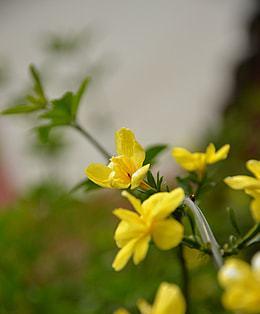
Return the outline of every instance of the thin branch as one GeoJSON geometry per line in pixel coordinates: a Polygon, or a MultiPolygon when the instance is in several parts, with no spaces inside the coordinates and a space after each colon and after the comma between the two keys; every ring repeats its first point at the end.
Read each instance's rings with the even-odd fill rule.
{"type": "Polygon", "coordinates": [[[103,146],[87,131],[81,127],[78,123],[76,123],[72,125],[71,126],[78,131],[94,146],[103,156],[106,160],[109,160],[111,156],[103,146]]]}
{"type": "Polygon", "coordinates": [[[178,257],[180,264],[181,268],[182,280],[182,286],[183,294],[185,298],[186,302],[186,314],[190,314],[190,300],[189,281],[189,275],[185,259],[184,254],[184,248],[182,243],[178,248],[178,257]]]}

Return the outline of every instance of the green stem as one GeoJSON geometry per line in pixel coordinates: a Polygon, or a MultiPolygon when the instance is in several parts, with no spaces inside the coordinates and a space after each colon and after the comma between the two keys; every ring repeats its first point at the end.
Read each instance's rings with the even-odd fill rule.
{"type": "Polygon", "coordinates": [[[216,240],[212,231],[206,219],[201,210],[196,203],[192,201],[189,197],[185,197],[184,204],[189,207],[193,214],[202,239],[205,245],[210,245],[212,256],[214,260],[217,267],[218,268],[220,268],[223,264],[223,259],[220,251],[220,247],[216,240]]]}
{"type": "Polygon", "coordinates": [[[236,246],[237,249],[241,249],[251,240],[256,236],[259,234],[260,230],[260,223],[259,223],[255,225],[254,225],[240,241],[239,240],[236,246]]]}
{"type": "Polygon", "coordinates": [[[184,247],[181,243],[180,246],[178,248],[178,257],[180,264],[181,268],[182,282],[182,288],[183,294],[185,298],[186,302],[186,314],[190,314],[190,300],[189,281],[189,275],[188,271],[187,266],[184,255],[184,247]]]}
{"type": "Polygon", "coordinates": [[[94,146],[103,156],[106,160],[109,160],[111,156],[101,144],[87,131],[81,127],[78,123],[76,123],[72,125],[71,126],[78,131],[94,146]]]}

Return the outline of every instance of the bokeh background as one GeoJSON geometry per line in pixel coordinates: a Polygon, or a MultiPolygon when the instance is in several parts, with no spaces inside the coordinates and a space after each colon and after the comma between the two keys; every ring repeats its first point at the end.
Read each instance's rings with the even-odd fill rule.
{"type": "MultiPolygon", "coordinates": [[[[226,175],[246,173],[244,162],[251,158],[260,159],[260,0],[220,0],[128,1],[0,0],[0,108],[19,102],[30,86],[28,65],[33,62],[40,70],[49,95],[58,97],[68,90],[75,90],[84,76],[90,75],[92,80],[80,111],[80,121],[110,152],[114,150],[114,131],[122,126],[130,127],[144,146],[156,143],[185,146],[190,149],[204,149],[210,140],[219,146],[229,142],[232,148],[230,158],[213,170],[220,183],[202,200],[202,206],[220,242],[224,243],[233,231],[227,217],[226,206],[231,206],[235,209],[241,229],[244,233],[253,223],[248,210],[249,199],[239,193],[225,188],[221,180],[226,175]]],[[[128,266],[123,273],[115,273],[110,266],[116,250],[112,235],[117,222],[110,212],[121,201],[118,193],[100,191],[68,195],[68,190],[84,177],[84,169],[90,161],[103,161],[97,151],[77,133],[67,130],[54,135],[51,143],[40,143],[31,130],[36,122],[32,117],[1,117],[0,128],[0,245],[1,249],[0,268],[0,313],[28,314],[41,313],[56,314],[111,313],[119,306],[124,305],[136,313],[135,302],[141,295],[151,301],[159,283],[164,280],[179,283],[180,271],[173,252],[160,252],[153,247],[143,264],[137,267],[128,266]]],[[[192,277],[191,287],[193,299],[192,311],[199,314],[224,313],[220,301],[221,292],[216,281],[216,273],[206,257],[188,252],[192,277]]],[[[169,151],[161,157],[158,167],[161,173],[170,180],[181,171],[172,160],[169,151]]],[[[249,249],[243,257],[248,258],[254,253],[249,249]]]]}

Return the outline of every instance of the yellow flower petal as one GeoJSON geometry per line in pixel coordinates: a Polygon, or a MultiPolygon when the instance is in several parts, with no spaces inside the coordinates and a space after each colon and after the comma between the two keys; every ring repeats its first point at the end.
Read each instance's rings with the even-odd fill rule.
{"type": "Polygon", "coordinates": [[[258,197],[254,199],[251,203],[251,212],[254,219],[257,223],[260,222],[260,197],[258,197]]]}
{"type": "Polygon", "coordinates": [[[248,188],[246,188],[245,191],[245,193],[253,197],[254,198],[260,198],[260,189],[248,188]]]}
{"type": "Polygon", "coordinates": [[[137,306],[141,314],[152,314],[152,306],[143,299],[139,299],[137,303],[137,306]]]}
{"type": "Polygon", "coordinates": [[[250,280],[250,279],[252,275],[250,267],[247,263],[241,260],[233,258],[229,258],[225,263],[223,267],[220,270],[218,274],[218,279],[221,285],[226,288],[230,287],[232,285],[243,282],[246,280],[250,280]]]}
{"type": "Polygon", "coordinates": [[[240,189],[245,189],[250,188],[248,189],[255,188],[259,188],[260,190],[260,180],[258,180],[250,176],[238,175],[239,176],[228,177],[224,179],[224,182],[232,188],[235,189],[239,190],[240,189]]]}
{"type": "Polygon", "coordinates": [[[119,251],[115,258],[113,263],[112,266],[116,271],[119,271],[123,269],[129,260],[133,253],[135,244],[136,244],[137,239],[133,239],[119,251]]]}
{"type": "Polygon", "coordinates": [[[153,314],[185,314],[186,308],[185,300],[179,287],[173,284],[170,284],[165,282],[160,285],[160,286],[156,296],[152,311],[153,314]]]}
{"type": "Polygon", "coordinates": [[[139,264],[146,256],[148,251],[150,238],[151,238],[149,234],[148,236],[144,237],[139,240],[138,241],[135,246],[134,251],[133,260],[135,265],[139,264]]]}
{"type": "Polygon", "coordinates": [[[111,187],[110,182],[110,177],[112,170],[108,167],[102,164],[98,163],[91,163],[85,170],[85,172],[88,178],[95,183],[103,187],[109,188],[111,187]]]}
{"type": "Polygon", "coordinates": [[[116,132],[116,144],[117,154],[120,155],[126,156],[133,159],[133,161],[137,167],[141,167],[145,158],[145,152],[141,145],[136,141],[134,134],[130,129],[124,128],[122,128],[116,132]]]}
{"type": "Polygon", "coordinates": [[[142,182],[148,171],[150,166],[150,164],[148,164],[140,168],[134,173],[133,174],[131,180],[131,189],[133,189],[139,186],[141,182],[142,182]]]}
{"type": "Polygon", "coordinates": [[[256,178],[260,179],[260,161],[254,160],[249,160],[246,164],[247,167],[249,171],[253,173],[254,174],[256,178]]]}
{"type": "Polygon", "coordinates": [[[170,215],[182,202],[184,198],[184,192],[182,188],[177,188],[170,192],[163,192],[157,193],[153,195],[143,202],[142,206],[144,211],[145,215],[149,215],[154,218],[158,219],[162,219],[170,215]]]}
{"type": "Polygon", "coordinates": [[[260,301],[259,303],[260,296],[259,287],[254,288],[249,286],[242,286],[238,285],[238,286],[231,287],[233,288],[227,290],[223,295],[222,300],[224,307],[232,311],[234,311],[246,313],[256,314],[260,313],[260,301]]]}
{"type": "Polygon", "coordinates": [[[175,159],[177,163],[181,165],[183,168],[189,171],[194,171],[198,169],[198,165],[199,157],[198,153],[196,154],[194,154],[183,148],[179,147],[175,147],[172,151],[172,155],[175,159]]]}
{"type": "Polygon", "coordinates": [[[129,157],[123,156],[117,156],[111,158],[111,163],[110,161],[109,167],[116,172],[118,176],[124,176],[129,178],[129,174],[130,175],[136,171],[136,168],[134,164],[129,157]]]}
{"type": "Polygon", "coordinates": [[[211,142],[207,148],[206,153],[206,161],[208,164],[212,164],[218,162],[218,161],[226,159],[228,155],[230,149],[230,145],[228,144],[227,144],[222,147],[217,151],[215,151],[215,147],[211,142]]]}
{"type": "Polygon", "coordinates": [[[112,213],[120,219],[132,224],[139,224],[143,225],[143,223],[139,216],[134,212],[126,209],[124,209],[118,208],[120,209],[115,209],[112,213]]]}
{"type": "Polygon", "coordinates": [[[243,304],[243,301],[245,297],[245,293],[244,289],[239,286],[235,287],[232,287],[234,288],[228,290],[223,293],[222,300],[222,302],[225,308],[232,311],[236,311],[239,310],[239,311],[243,310],[244,306],[242,305],[241,307],[241,300],[243,304]]]}
{"type": "Polygon", "coordinates": [[[116,243],[119,248],[121,248],[127,244],[130,241],[134,239],[140,238],[140,235],[142,235],[144,231],[144,226],[140,224],[130,224],[125,221],[121,221],[118,226],[115,232],[115,236],[114,236],[116,243]]]}
{"type": "Polygon", "coordinates": [[[184,230],[183,226],[179,222],[174,219],[168,219],[163,221],[155,222],[154,224],[152,233],[153,239],[155,243],[159,248],[163,250],[167,250],[177,246],[181,241],[183,237],[184,230]]]}
{"type": "Polygon", "coordinates": [[[132,205],[136,211],[140,214],[142,214],[142,210],[141,201],[135,197],[131,194],[126,191],[123,191],[122,194],[122,196],[127,198],[128,200],[132,205]]]}

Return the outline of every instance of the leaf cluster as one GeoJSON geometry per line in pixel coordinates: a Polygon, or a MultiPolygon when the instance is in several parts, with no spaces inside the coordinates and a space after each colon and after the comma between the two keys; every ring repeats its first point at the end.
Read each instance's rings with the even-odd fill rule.
{"type": "Polygon", "coordinates": [[[81,83],[77,91],[75,92],[67,92],[59,98],[49,99],[47,98],[40,73],[34,65],[30,65],[30,76],[33,83],[32,89],[26,97],[24,103],[9,107],[0,112],[3,115],[25,114],[36,113],[39,123],[36,127],[37,137],[41,145],[42,144],[46,144],[51,142],[50,136],[50,132],[53,127],[62,126],[74,126],[76,123],[78,110],[84,94],[90,82],[90,77],[86,77],[81,83]]]}
{"type": "Polygon", "coordinates": [[[43,85],[41,77],[39,72],[34,65],[30,65],[30,75],[33,82],[32,90],[26,97],[25,103],[12,106],[1,111],[1,115],[19,114],[23,114],[35,112],[40,112],[39,119],[41,120],[43,119],[49,123],[48,126],[69,125],[75,123],[77,114],[81,100],[90,82],[90,78],[88,77],[85,78],[80,85],[79,89],[75,92],[67,92],[59,98],[49,100],[46,95],[43,85]]]}

